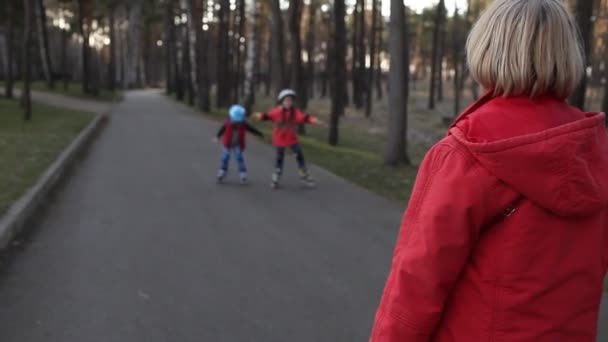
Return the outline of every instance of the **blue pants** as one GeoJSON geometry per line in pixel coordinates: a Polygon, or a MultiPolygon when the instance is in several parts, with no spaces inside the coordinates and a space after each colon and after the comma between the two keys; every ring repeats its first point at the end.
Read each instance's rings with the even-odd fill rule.
{"type": "MultiPolygon", "coordinates": [[[[298,162],[298,166],[300,170],[305,171],[306,169],[306,165],[302,149],[299,144],[295,144],[290,147],[296,156],[297,162],[298,162]]],[[[276,170],[279,174],[282,173],[284,164],[285,147],[277,147],[276,150],[276,165],[275,163],[276,170]]]]}
{"type": "Polygon", "coordinates": [[[230,159],[231,153],[234,153],[236,161],[238,162],[239,172],[244,173],[247,171],[243,153],[239,147],[233,147],[229,149],[224,147],[221,160],[221,167],[220,165],[221,170],[226,171],[228,170],[229,161],[230,159]]]}

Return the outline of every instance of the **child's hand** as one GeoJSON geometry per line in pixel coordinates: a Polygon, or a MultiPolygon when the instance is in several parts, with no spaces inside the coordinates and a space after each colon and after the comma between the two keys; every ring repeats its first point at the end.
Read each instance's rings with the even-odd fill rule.
{"type": "Polygon", "coordinates": [[[316,118],[314,122],[315,125],[322,127],[327,127],[327,124],[323,121],[317,118],[316,118]]]}
{"type": "Polygon", "coordinates": [[[213,143],[219,143],[219,141],[218,137],[214,137],[212,140],[213,143]]]}
{"type": "Polygon", "coordinates": [[[259,112],[255,113],[252,116],[255,121],[261,121],[263,119],[264,115],[263,113],[259,112]]]}

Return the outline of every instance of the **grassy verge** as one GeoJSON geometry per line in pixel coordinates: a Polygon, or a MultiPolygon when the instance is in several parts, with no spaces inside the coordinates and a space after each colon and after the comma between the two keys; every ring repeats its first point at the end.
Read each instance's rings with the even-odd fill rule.
{"type": "MultiPolygon", "coordinates": [[[[327,144],[327,129],[308,125],[306,135],[299,137],[307,160],[330,171],[339,176],[380,195],[404,204],[408,201],[410,193],[417,171],[417,166],[388,167],[383,164],[381,153],[384,141],[383,136],[373,135],[358,127],[341,127],[340,134],[340,145],[335,147],[327,144]]],[[[269,123],[254,123],[265,135],[265,141],[270,142],[272,128],[269,123]]],[[[218,120],[224,120],[227,115],[227,109],[214,109],[208,114],[218,120]]],[[[414,147],[410,149],[412,154],[418,159],[425,153],[424,148],[414,147]]]]}
{"type": "Polygon", "coordinates": [[[37,104],[33,105],[33,120],[25,124],[22,119],[22,112],[17,101],[0,99],[0,215],[30,187],[63,150],[93,118],[93,114],[73,111],[37,104]]]}
{"type": "Polygon", "coordinates": [[[67,91],[64,87],[63,82],[55,82],[55,89],[49,89],[44,81],[32,82],[32,90],[44,92],[48,92],[60,95],[89,100],[108,102],[119,102],[124,98],[124,94],[120,91],[111,92],[105,89],[100,89],[98,94],[96,95],[87,94],[83,92],[81,83],[72,82],[68,83],[67,91]]]}

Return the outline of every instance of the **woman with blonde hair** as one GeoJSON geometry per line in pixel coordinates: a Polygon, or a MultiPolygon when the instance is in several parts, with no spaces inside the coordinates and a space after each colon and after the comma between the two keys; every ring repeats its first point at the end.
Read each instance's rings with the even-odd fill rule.
{"type": "Polygon", "coordinates": [[[422,163],[397,242],[391,269],[376,317],[371,342],[482,342],[486,341],[523,342],[595,342],[602,283],[608,267],[608,142],[603,113],[586,113],[568,105],[565,101],[578,85],[584,71],[584,58],[575,21],[563,3],[557,0],[495,0],[483,14],[471,32],[467,42],[468,63],[472,77],[486,89],[487,94],[458,117],[445,138],[432,148],[422,163]]]}

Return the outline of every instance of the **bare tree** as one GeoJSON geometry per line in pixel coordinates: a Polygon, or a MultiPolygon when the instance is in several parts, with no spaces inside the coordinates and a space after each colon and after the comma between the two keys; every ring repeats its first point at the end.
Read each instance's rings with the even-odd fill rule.
{"type": "Polygon", "coordinates": [[[37,5],[35,9],[38,38],[40,55],[41,55],[42,68],[47,81],[47,85],[50,89],[54,89],[54,84],[52,63],[50,55],[47,23],[46,8],[44,4],[44,0],[37,0],[37,5]]]}
{"type": "Polygon", "coordinates": [[[277,94],[286,84],[285,75],[284,47],[283,30],[283,21],[280,6],[280,0],[272,0],[270,1],[272,16],[271,14],[272,20],[271,26],[272,36],[271,40],[272,44],[271,51],[272,79],[273,88],[277,94]]]}
{"type": "Polygon", "coordinates": [[[234,102],[238,101],[239,90],[243,83],[241,78],[242,72],[242,50],[246,20],[245,19],[245,0],[238,0],[238,8],[239,12],[238,17],[238,36],[235,40],[235,45],[236,65],[234,74],[234,78],[233,89],[234,93],[233,98],[234,98],[234,102]]]}
{"type": "MultiPolygon", "coordinates": [[[[184,87],[187,94],[187,101],[189,105],[193,106],[195,101],[195,96],[193,84],[191,56],[190,41],[190,31],[188,22],[182,25],[183,31],[182,58],[183,76],[182,81],[186,82],[184,87]]],[[[189,12],[186,8],[184,13],[189,12]]]]}
{"type": "Polygon", "coordinates": [[[373,95],[374,74],[376,59],[376,39],[377,35],[378,9],[378,0],[372,0],[372,19],[370,37],[371,35],[370,48],[370,65],[367,71],[367,79],[366,106],[365,115],[369,118],[371,114],[373,98],[372,93],[373,95]]]}
{"type": "Polygon", "coordinates": [[[89,57],[90,53],[89,48],[89,34],[88,29],[85,29],[85,17],[88,11],[88,6],[89,4],[87,0],[78,0],[78,22],[79,30],[82,40],[81,48],[82,60],[82,89],[83,93],[90,93],[89,80],[89,74],[90,70],[89,63],[89,57]]]}
{"type": "Polygon", "coordinates": [[[14,72],[13,68],[14,64],[14,40],[15,22],[14,18],[15,6],[15,0],[6,0],[7,12],[7,35],[6,39],[7,55],[7,66],[6,77],[5,96],[8,98],[13,98],[13,82],[14,72]]]}
{"type": "Polygon", "coordinates": [[[247,56],[245,64],[245,97],[244,104],[246,109],[246,113],[251,114],[251,108],[255,101],[255,85],[256,83],[254,70],[257,63],[256,31],[257,31],[257,0],[250,0],[249,19],[249,36],[247,42],[247,56]]]}
{"type": "MultiPolygon", "coordinates": [[[[459,34],[458,41],[458,47],[455,48],[457,56],[456,70],[458,74],[458,82],[455,88],[454,118],[460,113],[462,96],[466,80],[468,76],[468,69],[466,63],[466,55],[464,52],[464,38],[459,34]]],[[[464,16],[464,27],[463,32],[469,32],[472,26],[471,11],[471,0],[467,0],[467,10],[464,16]]],[[[460,29],[459,21],[456,21],[454,31],[459,31],[460,29]]]]}
{"type": "Polygon", "coordinates": [[[165,73],[167,94],[172,94],[175,90],[176,85],[175,80],[176,76],[174,67],[177,62],[173,55],[175,48],[175,33],[173,3],[171,0],[165,2],[165,27],[164,38],[165,60],[165,73]]]}
{"type": "Polygon", "coordinates": [[[216,53],[217,57],[216,76],[216,107],[223,107],[228,105],[227,92],[227,76],[229,72],[228,67],[229,55],[228,51],[229,47],[228,33],[229,29],[229,0],[221,0],[219,3],[218,17],[219,21],[217,33],[217,41],[216,53]]]}
{"type": "MultiPolygon", "coordinates": [[[[289,30],[291,34],[292,50],[292,61],[291,70],[292,74],[291,79],[291,85],[298,94],[303,94],[302,69],[302,47],[300,33],[302,10],[302,0],[290,0],[289,21],[289,30]]],[[[303,103],[297,103],[301,106],[303,103]]]]}
{"type": "Polygon", "coordinates": [[[433,44],[431,60],[431,68],[430,83],[429,100],[428,109],[435,109],[435,101],[437,84],[438,66],[440,69],[439,53],[440,45],[440,40],[441,20],[443,13],[445,7],[444,0],[440,0],[437,6],[435,18],[434,22],[433,37],[433,44]]]}
{"type": "MultiPolygon", "coordinates": [[[[376,66],[376,86],[378,98],[381,99],[383,98],[383,88],[382,86],[383,76],[380,57],[380,52],[382,51],[383,41],[384,21],[380,12],[378,12],[379,21],[377,36],[378,34],[378,62],[376,66]]],[[[379,8],[382,8],[382,0],[378,0],[378,4],[379,8]]]]}
{"type": "MultiPolygon", "coordinates": [[[[584,48],[584,52],[586,57],[586,61],[590,62],[591,58],[592,46],[593,26],[592,19],[595,1],[585,0],[576,0],[575,16],[579,26],[584,48]]],[[[570,99],[570,103],[575,106],[584,109],[587,86],[587,81],[588,81],[586,73],[584,73],[581,82],[570,99]]]]}
{"type": "Polygon", "coordinates": [[[389,79],[389,110],[388,133],[384,157],[384,162],[388,165],[395,166],[402,163],[409,163],[409,159],[407,153],[407,105],[409,93],[408,89],[409,73],[409,61],[408,44],[407,23],[404,5],[402,0],[391,0],[391,10],[389,40],[389,48],[391,57],[389,79]]]}
{"type": "Polygon", "coordinates": [[[437,67],[437,101],[442,102],[444,98],[444,84],[443,86],[444,72],[443,63],[446,55],[447,47],[446,41],[447,37],[447,10],[444,5],[441,12],[440,27],[440,40],[438,52],[437,67]]]}
{"type": "Polygon", "coordinates": [[[196,40],[195,46],[196,52],[196,58],[195,69],[197,85],[197,99],[198,108],[202,111],[207,113],[210,109],[208,70],[208,62],[207,47],[208,45],[206,33],[201,25],[203,13],[203,7],[200,1],[196,0],[191,0],[192,19],[194,23],[193,28],[195,32],[196,40]]]}
{"type": "Polygon", "coordinates": [[[117,39],[116,34],[116,25],[115,18],[117,2],[115,1],[111,1],[108,6],[108,15],[109,35],[110,41],[109,50],[109,60],[107,76],[107,89],[112,92],[116,90],[116,43],[117,39]]]}
{"type": "Polygon", "coordinates": [[[318,4],[317,0],[311,0],[308,9],[308,28],[306,36],[306,49],[308,58],[306,68],[306,73],[305,80],[306,86],[302,87],[305,91],[302,95],[301,101],[303,108],[307,108],[308,101],[310,97],[314,96],[315,70],[315,58],[316,30],[316,21],[318,4]]]}
{"type": "Polygon", "coordinates": [[[338,144],[339,138],[339,119],[344,113],[346,86],[345,53],[346,47],[345,9],[345,4],[344,0],[334,0],[334,14],[333,21],[334,21],[332,58],[333,60],[332,69],[333,73],[332,82],[332,110],[330,118],[330,125],[328,141],[330,145],[334,146],[338,144]]]}
{"type": "Polygon", "coordinates": [[[24,111],[24,121],[30,121],[32,116],[31,95],[31,63],[32,23],[32,17],[35,10],[34,0],[24,0],[24,29],[23,52],[23,88],[21,101],[24,111]]]}
{"type": "Polygon", "coordinates": [[[462,76],[460,66],[461,53],[462,45],[461,47],[460,20],[459,10],[456,2],[453,18],[452,37],[452,56],[454,64],[454,78],[453,82],[454,86],[454,108],[453,117],[456,117],[459,113],[460,109],[461,95],[461,82],[460,80],[462,76]]]}

